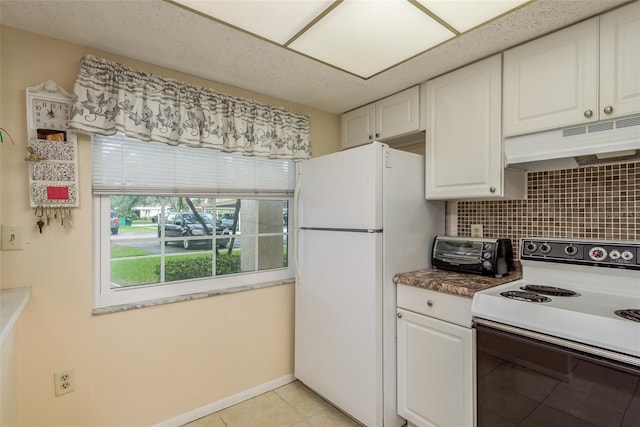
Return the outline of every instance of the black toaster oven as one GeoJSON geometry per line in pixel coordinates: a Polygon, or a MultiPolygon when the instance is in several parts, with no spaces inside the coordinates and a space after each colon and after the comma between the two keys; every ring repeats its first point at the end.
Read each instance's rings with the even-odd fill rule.
{"type": "Polygon", "coordinates": [[[488,276],[501,277],[511,271],[513,262],[512,244],[510,239],[478,238],[470,237],[436,236],[434,240],[431,259],[432,267],[467,273],[479,274],[488,276]]]}

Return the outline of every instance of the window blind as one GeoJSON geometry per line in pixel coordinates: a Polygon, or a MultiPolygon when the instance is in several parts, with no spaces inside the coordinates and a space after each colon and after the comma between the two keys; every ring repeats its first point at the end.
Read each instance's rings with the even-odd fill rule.
{"type": "Polygon", "coordinates": [[[173,146],[163,143],[141,141],[119,133],[112,136],[94,134],[92,138],[93,186],[93,194],[180,195],[199,195],[224,194],[247,195],[292,195],[295,185],[295,163],[288,159],[274,159],[224,152],[216,149],[196,148],[183,145],[173,146]]]}

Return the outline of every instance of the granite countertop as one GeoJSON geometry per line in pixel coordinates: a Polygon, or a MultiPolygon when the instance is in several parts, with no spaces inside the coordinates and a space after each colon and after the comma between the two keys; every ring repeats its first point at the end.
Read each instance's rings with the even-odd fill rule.
{"type": "Polygon", "coordinates": [[[411,272],[396,274],[393,279],[394,283],[417,287],[449,294],[471,298],[475,292],[479,291],[516,280],[521,279],[522,275],[522,270],[520,262],[515,262],[513,271],[506,275],[500,278],[491,277],[465,273],[461,273],[438,269],[425,269],[411,272]]]}

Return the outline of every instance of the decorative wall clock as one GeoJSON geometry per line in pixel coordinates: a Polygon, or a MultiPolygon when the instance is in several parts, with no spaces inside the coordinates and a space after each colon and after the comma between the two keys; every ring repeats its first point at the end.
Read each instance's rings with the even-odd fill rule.
{"type": "Polygon", "coordinates": [[[71,94],[52,80],[37,85],[26,89],[27,129],[28,139],[28,156],[24,159],[29,162],[29,177],[30,203],[31,207],[71,208],[79,206],[79,201],[77,167],[77,145],[76,132],[68,129],[71,109],[71,94]]]}

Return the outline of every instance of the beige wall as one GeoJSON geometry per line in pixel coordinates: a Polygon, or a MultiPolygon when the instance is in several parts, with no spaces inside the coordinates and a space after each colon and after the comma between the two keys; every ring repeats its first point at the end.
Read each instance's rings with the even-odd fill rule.
{"type": "Polygon", "coordinates": [[[74,211],[74,230],[51,225],[38,234],[33,210],[29,208],[26,154],[25,88],[52,79],[71,92],[82,55],[92,54],[121,62],[131,67],[211,88],[218,91],[284,107],[311,116],[312,149],[315,156],[337,151],[339,144],[339,117],[331,114],[98,51],[8,28],[1,27],[1,108],[0,125],[12,133],[17,146],[5,142],[1,147],[0,218],[1,224],[24,225],[26,246],[23,251],[0,252],[0,287],[32,286],[32,296],[19,324],[17,414],[19,425],[110,426],[147,425],[163,421],[258,385],[282,377],[293,372],[293,286],[289,285],[99,316],[92,316],[92,212],[90,180],[90,148],[87,136],[79,136],[80,207],[74,211]],[[74,368],[76,380],[76,391],[58,398],[54,397],[53,372],[74,368]]]}
{"type": "Polygon", "coordinates": [[[5,338],[0,348],[0,426],[12,426],[17,424],[17,371],[16,367],[18,366],[17,333],[15,327],[5,338]]]}

